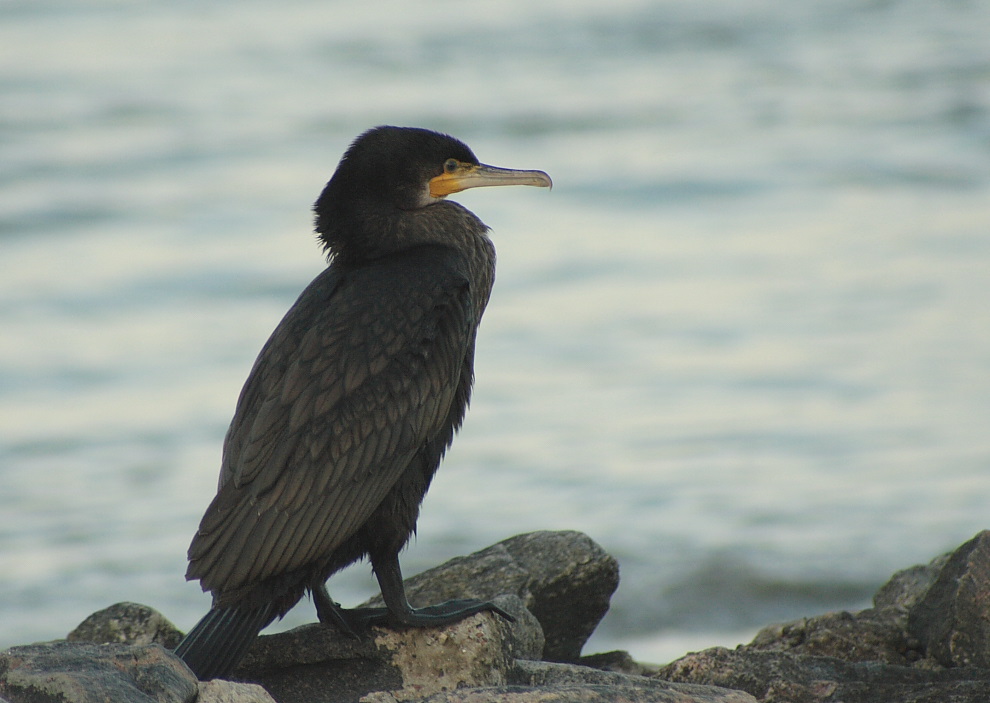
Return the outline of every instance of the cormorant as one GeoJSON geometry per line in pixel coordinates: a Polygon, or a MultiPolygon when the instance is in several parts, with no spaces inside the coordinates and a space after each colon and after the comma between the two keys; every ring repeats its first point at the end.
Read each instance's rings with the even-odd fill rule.
{"type": "Polygon", "coordinates": [[[263,347],[242,390],[224,444],[218,491],[191,542],[187,577],[213,593],[213,606],[180,643],[175,652],[204,680],[230,674],[260,630],[290,610],[309,590],[320,620],[349,633],[376,621],[408,626],[444,625],[483,610],[501,612],[494,604],[466,598],[414,609],[406,601],[398,555],[414,530],[421,503],[442,458],[464,416],[471,393],[476,332],[494,281],[495,252],[484,224],[470,211],[444,197],[467,188],[502,185],[552,186],[551,179],[541,171],[509,170],[482,165],[466,145],[452,137],[423,129],[385,126],[371,129],[353,141],[314,206],[316,230],[331,264],[304,290],[263,347]],[[324,583],[333,573],[367,556],[379,581],[386,608],[345,610],[331,599],[324,583]]]}

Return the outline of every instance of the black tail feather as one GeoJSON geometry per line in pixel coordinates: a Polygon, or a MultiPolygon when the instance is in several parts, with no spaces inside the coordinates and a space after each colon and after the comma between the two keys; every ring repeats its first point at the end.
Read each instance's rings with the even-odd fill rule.
{"type": "Polygon", "coordinates": [[[255,609],[227,608],[215,608],[210,610],[186,635],[176,648],[175,653],[184,661],[200,680],[228,677],[246,652],[259,632],[274,619],[269,604],[255,609]]]}

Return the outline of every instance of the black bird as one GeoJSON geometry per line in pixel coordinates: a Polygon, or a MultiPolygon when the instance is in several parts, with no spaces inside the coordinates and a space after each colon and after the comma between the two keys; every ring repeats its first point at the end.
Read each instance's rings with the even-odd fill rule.
{"type": "Polygon", "coordinates": [[[492,604],[468,598],[417,609],[407,603],[397,556],[415,529],[421,501],[464,416],[471,393],[476,332],[494,281],[495,252],[484,224],[472,213],[444,196],[472,187],[504,185],[552,186],[546,173],[483,166],[465,143],[425,129],[386,127],[369,130],[353,142],[314,206],[316,229],[331,263],[303,292],[264,345],[241,392],[225,441],[217,496],[208,507],[190,547],[187,577],[213,593],[213,607],[175,649],[201,680],[229,675],[260,630],[292,608],[308,590],[312,594],[320,621],[351,633],[375,621],[405,626],[444,625],[483,610],[502,612],[492,604]],[[324,582],[335,572],[367,556],[380,584],[386,608],[344,610],[330,598],[324,582]]]}

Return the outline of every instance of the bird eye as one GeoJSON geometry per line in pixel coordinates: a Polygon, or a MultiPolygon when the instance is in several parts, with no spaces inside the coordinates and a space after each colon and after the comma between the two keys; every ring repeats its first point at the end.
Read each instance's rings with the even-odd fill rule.
{"type": "Polygon", "coordinates": [[[451,158],[451,159],[446,160],[443,167],[445,172],[449,174],[457,171],[459,166],[459,162],[455,159],[451,158]]]}

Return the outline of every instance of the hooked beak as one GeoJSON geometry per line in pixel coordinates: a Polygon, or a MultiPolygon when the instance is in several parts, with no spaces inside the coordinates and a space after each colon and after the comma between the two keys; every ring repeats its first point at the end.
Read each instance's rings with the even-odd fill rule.
{"type": "Polygon", "coordinates": [[[439,198],[468,189],[477,187],[521,185],[552,188],[552,181],[545,172],[537,170],[518,170],[502,168],[480,164],[457,162],[453,164],[445,164],[445,172],[429,180],[429,190],[432,197],[439,198]]]}

